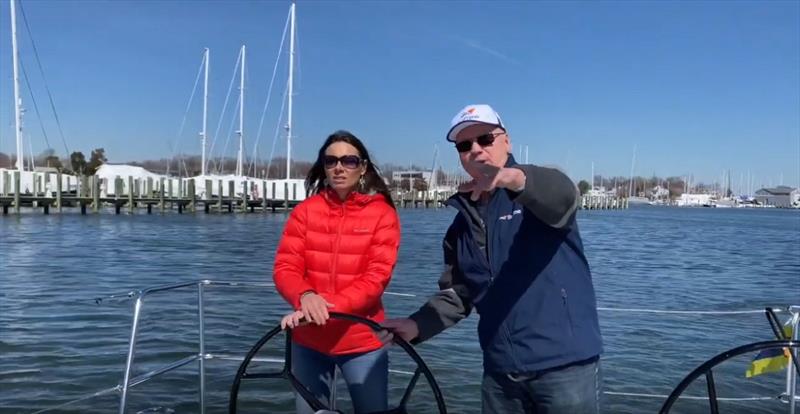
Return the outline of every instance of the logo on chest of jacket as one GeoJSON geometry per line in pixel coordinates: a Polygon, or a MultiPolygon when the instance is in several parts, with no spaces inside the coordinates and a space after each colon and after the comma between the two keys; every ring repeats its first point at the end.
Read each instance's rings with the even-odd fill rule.
{"type": "Polygon", "coordinates": [[[514,217],[512,216],[518,215],[522,213],[522,210],[520,209],[515,209],[517,210],[513,210],[512,214],[508,214],[506,215],[500,216],[498,220],[503,221],[511,220],[514,217]]]}
{"type": "Polygon", "coordinates": [[[372,231],[368,228],[353,228],[353,233],[360,234],[364,234],[369,233],[372,231]]]}

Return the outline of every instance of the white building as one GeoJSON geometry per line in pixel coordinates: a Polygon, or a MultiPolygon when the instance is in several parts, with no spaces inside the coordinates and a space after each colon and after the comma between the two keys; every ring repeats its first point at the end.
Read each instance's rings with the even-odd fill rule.
{"type": "Polygon", "coordinates": [[[669,189],[658,185],[654,187],[653,188],[651,192],[653,198],[658,199],[664,199],[669,198],[669,189]]]}
{"type": "Polygon", "coordinates": [[[392,181],[399,185],[404,181],[408,181],[412,182],[413,180],[420,179],[424,181],[426,185],[430,185],[433,172],[431,171],[409,170],[404,171],[394,171],[392,174],[392,181]]]}
{"type": "MultiPolygon", "coordinates": [[[[100,180],[100,193],[101,197],[107,197],[116,195],[121,196],[128,194],[128,177],[132,178],[134,187],[139,186],[140,191],[134,192],[140,194],[145,190],[145,186],[141,184],[150,179],[152,185],[151,190],[156,191],[160,190],[160,179],[163,177],[168,180],[165,176],[153,173],[141,167],[137,166],[122,164],[110,164],[106,163],[99,166],[95,174],[100,180]],[[120,180],[119,185],[116,180],[118,177],[120,180]]],[[[175,182],[173,186],[175,195],[177,195],[178,183],[179,179],[173,179],[175,182]]],[[[165,189],[169,185],[165,182],[165,189]]]]}
{"type": "Polygon", "coordinates": [[[755,192],[755,198],[758,204],[785,208],[791,207],[800,206],[800,190],[786,186],[779,186],[774,188],[762,188],[755,192]]]}

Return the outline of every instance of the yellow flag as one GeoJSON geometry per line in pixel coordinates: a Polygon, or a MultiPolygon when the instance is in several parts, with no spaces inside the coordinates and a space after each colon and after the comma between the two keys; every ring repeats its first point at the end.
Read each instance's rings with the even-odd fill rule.
{"type": "MultiPolygon", "coordinates": [[[[754,358],[745,374],[746,378],[749,378],[766,373],[780,371],[786,368],[790,361],[791,355],[788,348],[773,348],[760,351],[754,358]]],[[[788,338],[792,338],[792,326],[784,326],[784,332],[788,338]]]]}

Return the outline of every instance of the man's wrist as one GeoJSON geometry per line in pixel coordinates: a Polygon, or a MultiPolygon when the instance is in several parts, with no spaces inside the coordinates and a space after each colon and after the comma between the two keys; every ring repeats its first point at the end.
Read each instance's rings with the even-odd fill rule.
{"type": "Polygon", "coordinates": [[[507,168],[511,171],[511,176],[509,182],[504,186],[509,190],[516,192],[522,192],[525,188],[527,179],[524,171],[518,168],[507,168]]]}

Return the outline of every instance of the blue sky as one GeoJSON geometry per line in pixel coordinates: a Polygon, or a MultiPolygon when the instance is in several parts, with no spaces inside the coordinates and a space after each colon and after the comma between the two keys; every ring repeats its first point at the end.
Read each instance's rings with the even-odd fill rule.
{"type": "MultiPolygon", "coordinates": [[[[516,147],[528,145],[531,162],[562,167],[575,179],[588,178],[594,161],[596,174],[628,176],[636,145],[636,175],[694,175],[696,180],[715,181],[729,168],[734,182],[749,172],[761,184],[800,184],[800,3],[793,1],[746,2],[366,2],[300,1],[297,6],[299,59],[294,111],[296,137],[292,151],[298,158],[311,159],[320,143],[333,129],[348,129],[365,140],[378,162],[431,165],[434,145],[438,145],[446,169],[457,169],[455,150],[443,139],[452,115],[467,103],[490,103],[501,113],[516,147]]],[[[201,107],[196,97],[182,136],[177,135],[205,47],[212,49],[209,133],[215,132],[240,45],[248,46],[245,110],[245,138],[251,151],[290,2],[275,1],[66,1],[28,0],[23,3],[64,130],[69,150],[89,151],[104,146],[111,162],[170,157],[172,144],[182,152],[198,154],[201,107]]],[[[14,152],[9,13],[3,2],[0,27],[0,152],[14,152]]],[[[23,22],[18,20],[22,59],[28,71],[51,146],[64,153],[23,22]]],[[[262,158],[267,156],[272,144],[286,73],[284,58],[259,144],[262,158]]],[[[23,81],[27,130],[35,154],[47,147],[23,81]]],[[[214,155],[222,148],[233,114],[229,111],[223,120],[214,155]]],[[[285,142],[279,139],[274,151],[285,154],[285,142]]],[[[236,154],[231,141],[226,154],[236,154]]]]}

